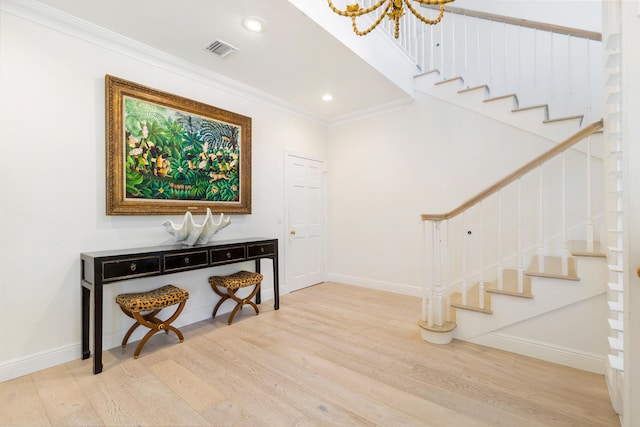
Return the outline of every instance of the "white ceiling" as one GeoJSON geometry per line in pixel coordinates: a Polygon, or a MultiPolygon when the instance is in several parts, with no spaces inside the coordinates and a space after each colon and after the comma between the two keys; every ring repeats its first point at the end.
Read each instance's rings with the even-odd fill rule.
{"type": "Polygon", "coordinates": [[[187,61],[275,96],[319,118],[329,121],[380,105],[406,100],[408,95],[367,64],[286,0],[137,0],[38,0],[39,2],[187,61]],[[204,48],[216,39],[220,39],[240,49],[223,58],[208,51],[204,48]],[[268,22],[263,33],[251,33],[241,25],[245,16],[259,16],[268,22]],[[335,99],[329,103],[321,101],[321,95],[330,91],[335,99]]]}

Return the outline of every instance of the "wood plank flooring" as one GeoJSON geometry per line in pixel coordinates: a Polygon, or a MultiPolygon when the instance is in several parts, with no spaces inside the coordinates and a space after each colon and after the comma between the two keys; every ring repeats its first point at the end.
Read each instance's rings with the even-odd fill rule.
{"type": "Polygon", "coordinates": [[[92,359],[74,361],[0,384],[0,425],[23,426],[63,425],[68,426],[128,425],[149,426],[463,426],[620,426],[608,399],[605,377],[456,340],[445,346],[430,345],[422,341],[417,323],[421,303],[416,298],[333,283],[325,283],[282,296],[280,310],[274,312],[270,301],[262,305],[259,317],[247,308],[238,313],[232,326],[225,324],[229,314],[182,328],[186,340],[181,345],[173,335],[158,334],[148,342],[137,361],[132,358],[136,343],[104,352],[104,372],[95,376],[91,374],[92,359]]]}

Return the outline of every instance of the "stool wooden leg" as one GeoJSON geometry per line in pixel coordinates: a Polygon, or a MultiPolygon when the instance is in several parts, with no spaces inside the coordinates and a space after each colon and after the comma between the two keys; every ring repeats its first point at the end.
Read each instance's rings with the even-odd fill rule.
{"type": "Polygon", "coordinates": [[[228,289],[229,295],[230,298],[237,302],[236,306],[235,306],[230,315],[228,321],[228,323],[230,326],[232,322],[235,315],[242,306],[243,304],[242,300],[241,300],[235,295],[235,291],[231,289],[228,289]]]}
{"type": "Polygon", "coordinates": [[[149,320],[159,321],[156,316],[160,310],[156,310],[151,313],[146,315],[142,315],[138,312],[134,312],[133,315],[134,319],[140,324],[149,328],[150,329],[145,335],[139,343],[134,353],[134,358],[137,359],[142,349],[146,343],[153,335],[161,330],[165,330],[165,333],[168,333],[168,330],[172,330],[179,338],[180,342],[184,342],[184,337],[178,329],[170,325],[181,313],[185,305],[186,301],[182,301],[178,306],[176,310],[172,316],[166,320],[157,323],[153,323],[149,320]]]}
{"type": "Polygon", "coordinates": [[[229,299],[229,295],[225,293],[223,293],[218,289],[216,285],[212,285],[211,287],[215,293],[221,297],[221,298],[216,305],[212,313],[212,318],[215,318],[216,315],[218,310],[224,302],[228,299],[229,299]]]}
{"type": "Polygon", "coordinates": [[[166,320],[165,320],[163,324],[167,334],[169,329],[175,333],[179,339],[181,343],[184,341],[184,337],[180,330],[179,330],[170,324],[176,320],[183,310],[186,303],[186,301],[181,302],[172,316],[166,320]]]}
{"type": "Polygon", "coordinates": [[[229,294],[229,298],[233,299],[237,304],[232,311],[228,320],[228,323],[230,326],[236,313],[244,306],[242,305],[248,304],[252,306],[257,314],[259,314],[259,310],[256,304],[251,300],[257,293],[260,287],[260,283],[258,283],[253,290],[250,295],[243,299],[241,299],[235,295],[235,291],[231,289],[227,289],[229,294]]]}
{"type": "MultiPolygon", "coordinates": [[[[121,344],[122,348],[125,348],[129,338],[132,334],[141,324],[140,322],[136,321],[129,329],[125,335],[123,339],[121,344]]],[[[136,319],[132,313],[126,310],[120,305],[121,310],[129,317],[135,320],[136,319]]],[[[149,315],[154,318],[156,317],[154,316],[162,310],[158,309],[149,314],[144,316],[146,319],[149,315]]],[[[156,322],[159,323],[161,322],[156,322]]]]}
{"type": "Polygon", "coordinates": [[[259,310],[258,306],[250,299],[254,298],[260,289],[261,283],[258,283],[255,287],[251,294],[247,296],[244,300],[244,303],[247,304],[251,305],[254,309],[257,315],[259,314],[259,310]]]}

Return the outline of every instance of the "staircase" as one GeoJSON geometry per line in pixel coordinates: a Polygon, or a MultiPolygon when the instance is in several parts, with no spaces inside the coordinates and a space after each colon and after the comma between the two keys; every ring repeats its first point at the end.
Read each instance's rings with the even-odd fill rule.
{"type": "MultiPolygon", "coordinates": [[[[603,162],[602,121],[585,126],[582,116],[550,118],[547,104],[521,108],[517,94],[492,97],[489,85],[466,87],[463,77],[442,79],[438,69],[416,76],[417,95],[434,97],[528,132],[551,144],[551,149],[451,212],[440,214],[423,214],[422,219],[431,225],[431,232],[425,236],[432,249],[430,267],[433,277],[424,294],[421,327],[424,340],[443,344],[454,338],[516,351],[513,341],[505,345],[505,329],[526,327],[527,322],[562,316],[564,310],[578,310],[595,298],[605,298],[607,290],[607,257],[599,248],[594,230],[603,228],[603,162]]],[[[602,361],[587,357],[569,357],[568,365],[600,373],[605,369],[602,361]]],[[[536,343],[520,343],[515,346],[535,347],[536,343]]],[[[532,348],[521,351],[530,356],[532,348]]],[[[556,328],[576,326],[558,324],[556,328]]]]}
{"type": "Polygon", "coordinates": [[[513,269],[503,270],[503,282],[501,290],[497,278],[485,287],[483,306],[479,304],[479,283],[474,284],[468,291],[469,297],[464,305],[462,292],[452,292],[451,297],[451,305],[457,325],[453,338],[469,341],[512,325],[606,293],[606,268],[605,255],[600,253],[574,254],[569,259],[569,274],[562,275],[560,257],[546,256],[544,260],[545,266],[544,271],[538,271],[537,257],[532,258],[529,268],[524,272],[523,291],[518,291],[518,271],[513,269]]]}
{"type": "Polygon", "coordinates": [[[504,95],[492,96],[489,85],[483,85],[472,87],[466,85],[463,77],[443,79],[439,70],[433,70],[420,74],[415,79],[415,88],[417,92],[429,95],[490,118],[524,130],[553,142],[558,143],[577,131],[582,127],[584,120],[584,115],[574,115],[563,117],[549,117],[549,104],[541,104],[530,106],[521,106],[518,95],[514,93],[504,95]]]}
{"type": "MultiPolygon", "coordinates": [[[[502,349],[605,375],[613,406],[623,420],[624,373],[624,350],[628,347],[624,342],[625,284],[623,250],[625,192],[623,183],[622,140],[620,38],[619,4],[613,2],[607,6],[605,19],[606,41],[604,49],[599,34],[584,35],[584,66],[573,67],[572,36],[567,37],[567,55],[549,54],[551,58],[568,58],[564,66],[571,73],[581,69],[587,76],[577,78],[582,82],[572,88],[573,77],[563,77],[564,84],[555,83],[554,59],[549,60],[548,88],[541,90],[537,82],[521,96],[522,77],[530,81],[535,80],[537,71],[523,77],[521,64],[516,71],[507,72],[508,63],[522,62],[521,54],[507,59],[508,41],[496,41],[504,47],[504,82],[494,68],[484,80],[480,62],[492,69],[494,42],[476,44],[490,46],[488,55],[466,53],[468,42],[445,36],[446,27],[441,27],[439,32],[432,29],[423,44],[430,47],[449,44],[449,50],[437,55],[426,49],[421,69],[428,71],[416,77],[416,90],[534,134],[548,141],[560,144],[583,128],[601,117],[606,118],[607,127],[587,137],[590,142],[572,147],[600,160],[602,169],[593,175],[589,167],[584,175],[587,192],[584,222],[566,222],[566,205],[561,208],[561,230],[583,228],[578,241],[571,240],[566,231],[560,231],[559,244],[547,245],[548,233],[539,239],[543,244],[522,245],[522,219],[518,218],[518,248],[508,256],[518,258],[507,268],[501,264],[506,255],[500,251],[496,261],[487,263],[479,253],[480,267],[459,273],[470,261],[455,262],[451,259],[459,248],[449,249],[450,236],[463,235],[468,227],[450,227],[449,223],[473,204],[482,206],[485,195],[474,197],[465,207],[442,215],[424,214],[427,242],[432,241],[429,267],[433,273],[425,290],[420,325],[423,338],[432,343],[445,343],[454,338],[502,349]],[[558,345],[548,345],[557,328],[569,335],[590,333],[594,337],[607,337],[609,345],[594,354],[586,354],[558,345]],[[549,332],[539,341],[512,338],[529,327],[549,332]],[[592,178],[605,184],[602,193],[604,200],[592,204],[591,196],[592,178]],[[602,215],[600,234],[602,247],[594,239],[594,208],[602,215]],[[463,46],[463,60],[455,51],[457,46],[463,46]],[[518,75],[515,83],[506,82],[508,76],[518,75]],[[582,92],[579,103],[574,96],[576,92],[582,92]],[[540,100],[540,93],[549,98],[540,100]]],[[[479,39],[481,31],[469,31],[463,16],[464,38],[469,33],[479,39]]],[[[510,33],[521,47],[519,29],[510,33]]],[[[562,187],[567,174],[562,153],[562,187]]],[[[553,48],[556,36],[550,32],[548,47],[553,48]]],[[[542,220],[524,227],[543,228],[542,220]]],[[[487,234],[489,239],[502,240],[501,235],[487,234]]],[[[538,216],[548,218],[558,214],[545,213],[538,216]]],[[[562,199],[566,201],[566,189],[562,189],[562,199]]],[[[469,257],[464,246],[462,258],[469,257]]],[[[547,206],[538,206],[539,211],[547,210],[547,206]]]]}

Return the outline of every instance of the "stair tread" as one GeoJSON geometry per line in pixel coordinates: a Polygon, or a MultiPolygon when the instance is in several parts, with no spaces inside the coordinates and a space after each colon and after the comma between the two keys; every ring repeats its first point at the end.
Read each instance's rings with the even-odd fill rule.
{"type": "Polygon", "coordinates": [[[525,107],[521,107],[517,109],[513,109],[512,112],[517,112],[530,110],[534,109],[545,108],[545,109],[549,106],[546,104],[542,104],[538,105],[534,105],[525,107]]]}
{"type": "Polygon", "coordinates": [[[463,89],[458,91],[459,94],[462,94],[468,92],[482,89],[489,90],[489,87],[486,85],[478,85],[480,86],[471,87],[463,89]]]}
{"type": "Polygon", "coordinates": [[[503,95],[495,97],[485,99],[484,102],[488,102],[495,101],[512,97],[517,99],[517,95],[514,93],[511,94],[503,95]]]}
{"type": "Polygon", "coordinates": [[[426,71],[418,74],[413,77],[416,78],[428,75],[434,73],[440,74],[439,70],[435,69],[431,69],[433,70],[426,71]]]}
{"type": "Polygon", "coordinates": [[[491,296],[486,291],[487,284],[485,282],[484,308],[480,308],[479,299],[479,284],[476,284],[468,288],[467,293],[467,305],[462,305],[462,292],[453,292],[451,295],[451,307],[484,313],[487,314],[492,314],[491,305],[491,296]]]}
{"type": "Polygon", "coordinates": [[[578,119],[582,120],[584,116],[582,115],[577,115],[573,116],[570,116],[558,118],[548,119],[543,121],[543,123],[551,123],[564,121],[578,119]]]}
{"type": "Polygon", "coordinates": [[[487,292],[492,293],[506,295],[523,298],[533,298],[531,291],[531,280],[529,276],[525,275],[523,277],[523,293],[518,292],[518,271],[507,269],[503,271],[503,290],[498,290],[498,281],[497,279],[488,286],[487,292]]]}
{"type": "Polygon", "coordinates": [[[552,278],[576,281],[580,280],[576,271],[575,258],[571,257],[568,258],[568,275],[562,275],[562,258],[554,256],[544,256],[544,269],[542,272],[538,271],[538,256],[534,256],[530,265],[525,274],[530,276],[552,278]]]}
{"type": "Polygon", "coordinates": [[[461,81],[463,80],[461,76],[451,78],[443,80],[435,83],[435,85],[440,85],[456,81],[458,80],[461,81]]]}
{"type": "Polygon", "coordinates": [[[600,248],[600,242],[594,242],[593,244],[594,246],[591,252],[587,250],[587,242],[582,240],[573,240],[568,242],[568,246],[570,251],[573,256],[598,257],[606,258],[606,253],[602,252],[600,248]]]}

